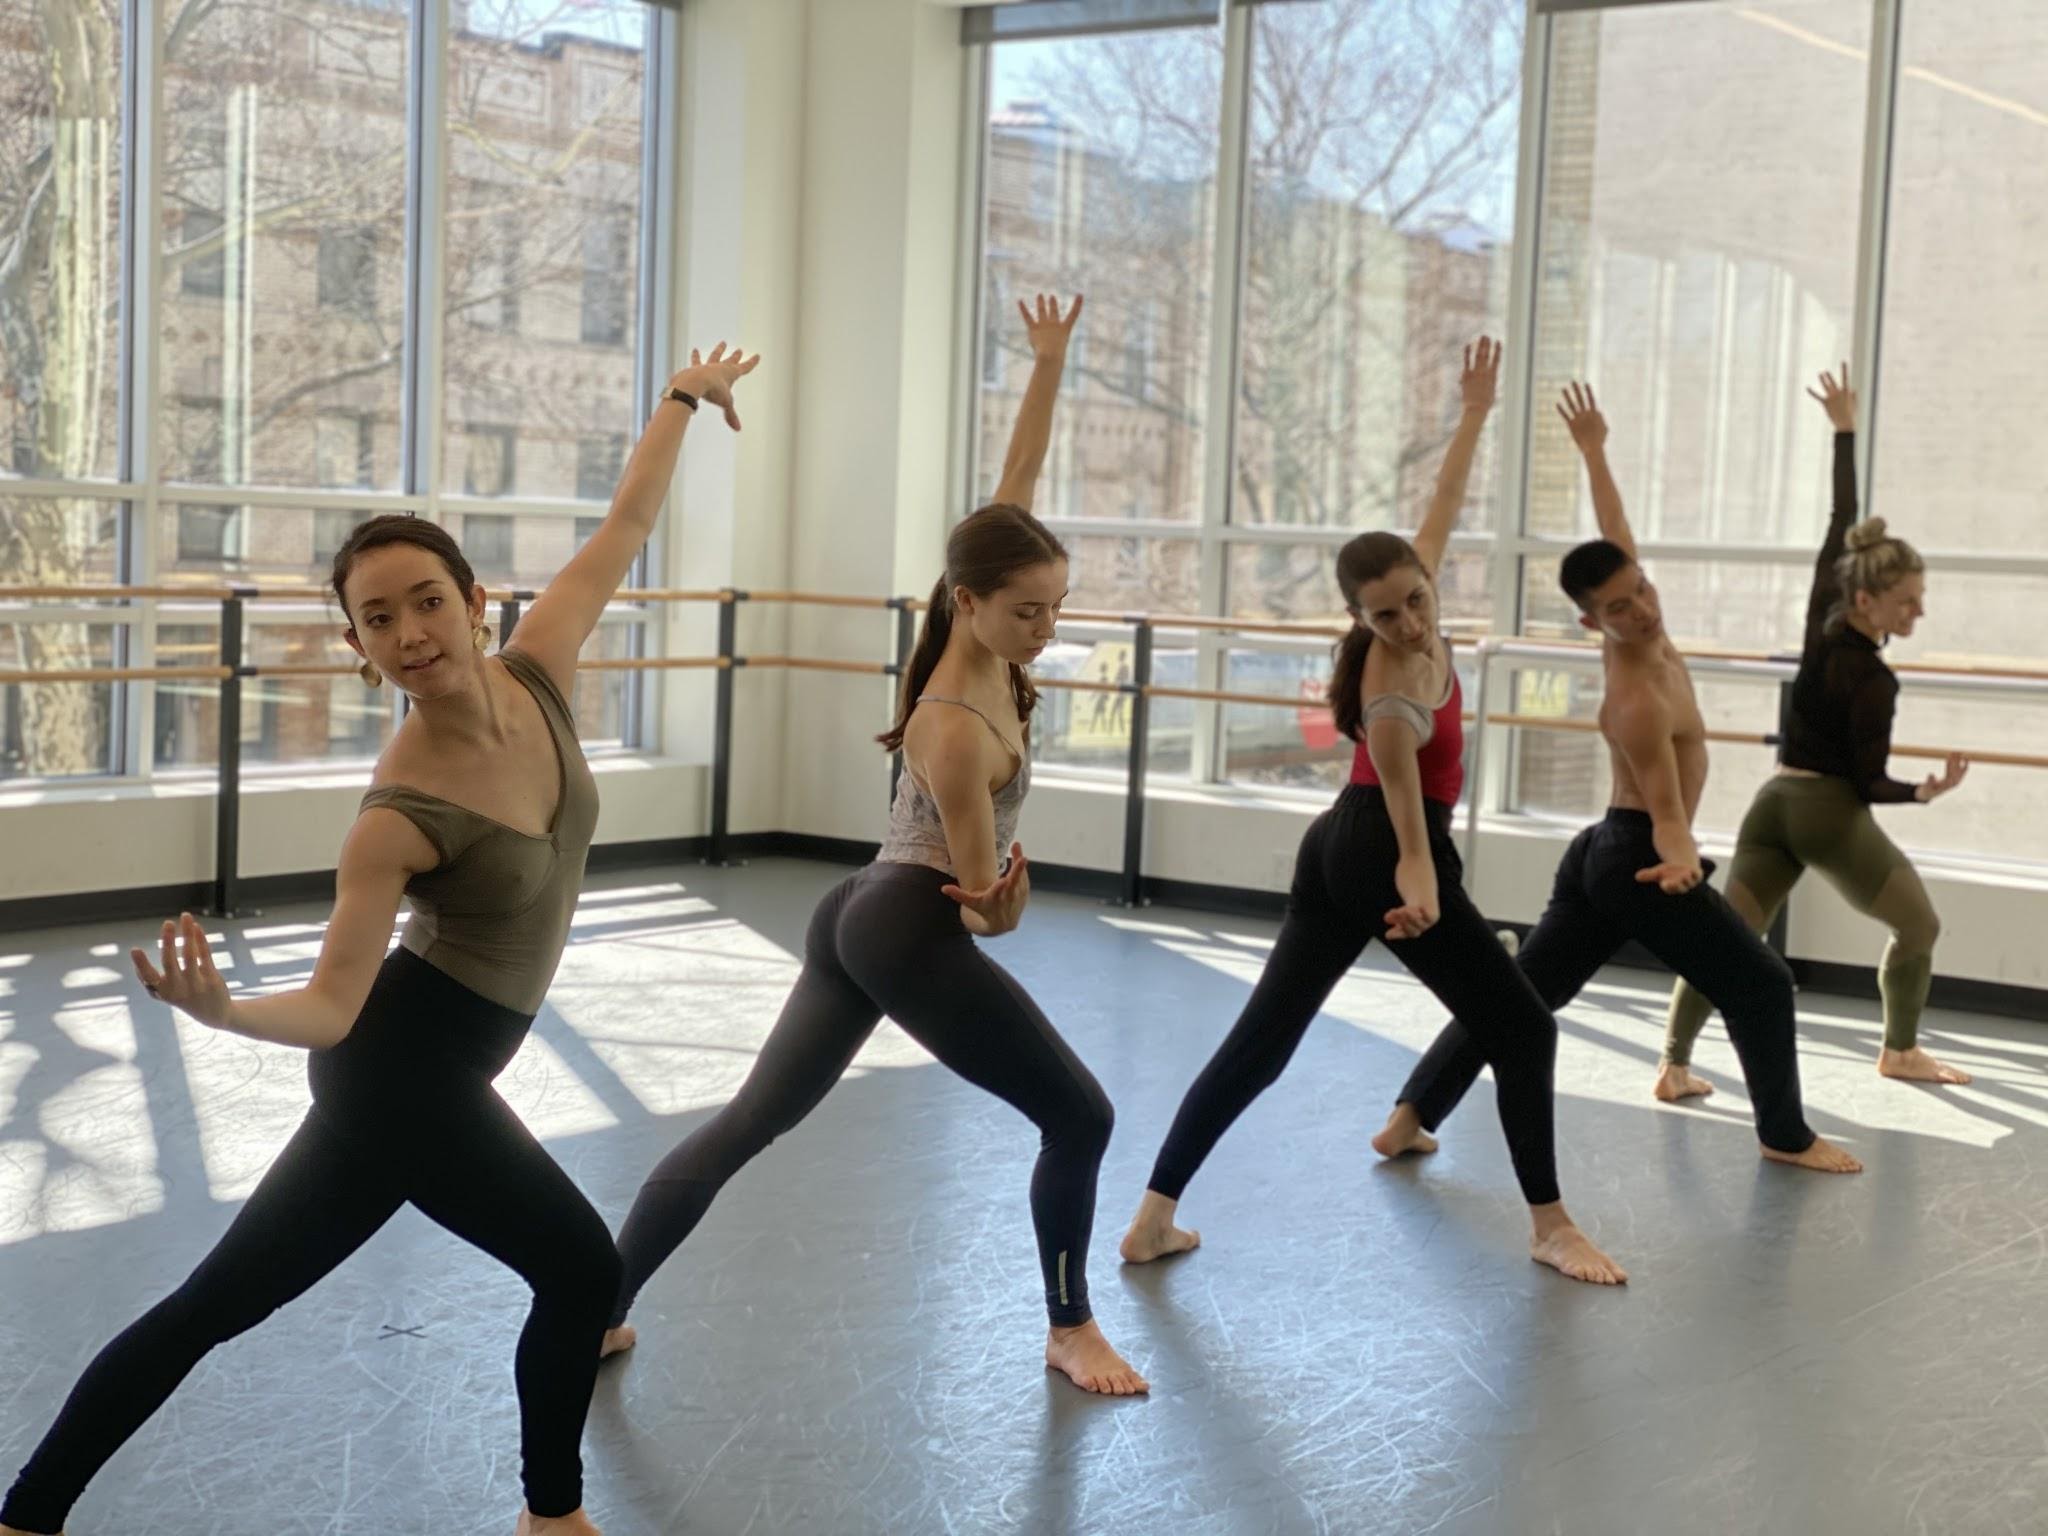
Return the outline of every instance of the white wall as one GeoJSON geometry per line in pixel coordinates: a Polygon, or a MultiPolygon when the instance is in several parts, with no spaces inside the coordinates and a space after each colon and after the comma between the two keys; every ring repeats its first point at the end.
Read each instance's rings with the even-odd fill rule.
{"type": "MultiPolygon", "coordinates": [[[[1276,892],[1287,889],[1297,843],[1321,804],[1287,796],[1201,790],[1148,782],[1144,869],[1147,876],[1276,892]]],[[[2048,989],[2048,951],[2033,940],[2048,917],[2048,892],[2038,883],[1923,866],[1921,872],[1944,924],[1937,962],[1941,975],[2048,989]]],[[[1020,841],[1038,862],[1107,870],[1120,868],[1125,803],[1120,784],[1065,782],[1040,775],[1020,827],[1020,841]]],[[[1469,887],[1482,911],[1498,921],[1529,923],[1539,918],[1570,832],[1544,824],[1505,818],[1483,822],[1471,864],[1469,887]]],[[[1884,944],[1884,930],[1852,910],[1823,879],[1803,880],[1789,903],[1787,949],[1794,958],[1866,967],[1875,966],[1884,944]]],[[[1703,846],[1722,863],[1715,884],[1724,884],[1730,849],[1709,839],[1703,846]]]]}

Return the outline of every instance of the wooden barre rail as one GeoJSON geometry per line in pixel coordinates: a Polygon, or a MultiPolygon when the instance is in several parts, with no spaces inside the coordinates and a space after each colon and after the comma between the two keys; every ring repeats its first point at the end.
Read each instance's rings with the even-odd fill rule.
{"type": "Polygon", "coordinates": [[[892,670],[892,665],[886,663],[778,655],[740,657],[740,665],[746,670],[768,669],[811,670],[870,675],[888,675],[892,670]]]}
{"type": "MultiPolygon", "coordinates": [[[[1600,728],[1597,720],[1491,712],[1486,718],[1488,724],[1503,725],[1525,729],[1548,730],[1598,735],[1600,728]]],[[[1709,730],[1704,733],[1704,740],[1728,744],[1754,746],[1771,745],[1771,738],[1761,733],[1752,733],[1709,730]]]]}
{"type": "MultiPolygon", "coordinates": [[[[323,587],[144,586],[72,584],[68,585],[0,585],[0,602],[42,600],[158,599],[222,602],[237,596],[251,600],[333,603],[332,591],[323,587]]],[[[1061,617],[1075,623],[1127,625],[1142,619],[1155,629],[1205,631],[1335,640],[1345,632],[1342,625],[1304,621],[1285,621],[1118,610],[1067,610],[1061,617]]],[[[784,589],[744,590],[745,601],[882,611],[899,608],[920,612],[929,605],[919,598],[896,599],[784,589]]],[[[1956,662],[1903,662],[1893,668],[1901,674],[2048,682],[2048,668],[1956,662]]],[[[726,603],[740,600],[743,592],[733,589],[633,588],[615,592],[616,602],[689,602],[726,603]]],[[[1680,650],[1686,658],[1786,664],[1797,660],[1791,652],[1695,645],[1680,650]]],[[[1502,636],[1503,645],[1521,643],[1588,654],[1598,653],[1600,643],[1565,637],[1502,636]]],[[[531,600],[520,595],[544,589],[487,587],[487,601],[531,600]]],[[[1502,660],[1538,664],[1541,657],[1507,655],[1502,660]]],[[[1490,638],[1482,631],[1456,637],[1474,642],[1490,638]]]]}
{"type": "MultiPolygon", "coordinates": [[[[1893,671],[1908,675],[1997,678],[2048,681],[2048,668],[2031,668],[1992,664],[1925,662],[1902,662],[1894,665],[1893,671]]],[[[1681,655],[1689,659],[1795,664],[1798,659],[1796,652],[1741,650],[1696,645],[1679,650],[1681,655]]],[[[1532,644],[1596,655],[1600,649],[1600,643],[1532,636],[1499,637],[1503,645],[1532,644]]],[[[1510,665],[1520,662],[1540,666],[1540,658],[1503,652],[1498,659],[1510,665]]]]}

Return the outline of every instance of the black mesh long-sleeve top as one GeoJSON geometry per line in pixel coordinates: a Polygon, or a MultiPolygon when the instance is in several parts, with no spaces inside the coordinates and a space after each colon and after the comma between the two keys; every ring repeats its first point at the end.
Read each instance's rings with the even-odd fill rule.
{"type": "Polygon", "coordinates": [[[1786,766],[1848,779],[1867,804],[1916,803],[1915,785],[1888,777],[1887,768],[1898,681],[1881,657],[1878,644],[1841,619],[1828,621],[1839,592],[1835,570],[1858,512],[1853,432],[1840,432],[1834,437],[1833,508],[1826,538],[1818,556],[1807,615],[1801,660],[1783,723],[1779,760],[1786,766]]]}

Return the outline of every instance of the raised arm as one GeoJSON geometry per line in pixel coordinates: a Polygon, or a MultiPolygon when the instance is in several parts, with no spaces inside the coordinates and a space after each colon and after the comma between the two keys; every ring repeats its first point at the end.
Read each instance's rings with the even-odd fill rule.
{"type": "Polygon", "coordinates": [[[1431,502],[1411,544],[1433,577],[1440,567],[1447,542],[1465,502],[1470,473],[1486,420],[1495,402],[1502,354],[1502,345],[1483,335],[1476,344],[1466,346],[1459,385],[1462,402],[1461,416],[1443,460],[1431,502]]]}
{"type": "Polygon", "coordinates": [[[1395,715],[1382,715],[1367,724],[1366,741],[1373,765],[1379,777],[1398,849],[1394,883],[1402,904],[1384,915],[1390,941],[1415,937],[1434,925],[1440,915],[1439,890],[1423,801],[1418,755],[1420,741],[1412,725],[1395,715]]]}
{"type": "Polygon", "coordinates": [[[1063,317],[1057,299],[1039,295],[1035,310],[1019,302],[1034,360],[1032,373],[1024,393],[994,500],[1030,511],[1050,442],[1054,408],[1063,373],[1069,341],[1084,304],[1078,295],[1063,317]]]}
{"type": "Polygon", "coordinates": [[[1661,863],[1636,874],[1639,882],[1658,884],[1666,894],[1681,894],[1698,884],[1704,873],[1683,797],[1681,779],[1673,737],[1673,721],[1670,707],[1654,693],[1646,693],[1617,712],[1609,727],[1631,770],[1652,821],[1653,844],[1661,863]]]}
{"type": "Polygon", "coordinates": [[[1833,453],[1833,503],[1827,531],[1816,561],[1805,626],[1805,646],[1810,650],[1819,640],[1840,592],[1835,567],[1845,550],[1847,534],[1859,517],[1854,451],[1857,398],[1850,385],[1848,364],[1843,362],[1839,380],[1827,371],[1820,374],[1820,390],[1809,388],[1807,393],[1823,406],[1835,430],[1833,453]]]}
{"type": "Polygon", "coordinates": [[[1622,498],[1604,454],[1608,428],[1590,385],[1574,383],[1564,391],[1558,410],[1586,464],[1599,535],[1621,548],[1630,559],[1636,559],[1636,545],[1625,514],[1622,498]]]}
{"type": "Polygon", "coordinates": [[[139,978],[152,995],[213,1028],[310,1050],[337,1045],[351,1031],[385,958],[403,890],[410,877],[439,863],[438,852],[419,829],[397,811],[379,807],[362,812],[351,829],[340,854],[335,903],[311,977],[305,987],[249,999],[232,998],[214,963],[202,926],[188,913],[162,926],[159,971],[140,948],[130,951],[139,978]]]}
{"type": "Polygon", "coordinates": [[[515,644],[549,674],[565,697],[572,696],[579,653],[656,526],[672,480],[682,442],[698,408],[718,407],[732,431],[741,428],[732,393],[737,381],[753,371],[760,360],[719,344],[706,359],[693,350],[690,366],[671,378],[668,388],[694,397],[697,407],[663,394],[629,459],[606,516],[598,529],[533,603],[519,624],[515,644]]]}

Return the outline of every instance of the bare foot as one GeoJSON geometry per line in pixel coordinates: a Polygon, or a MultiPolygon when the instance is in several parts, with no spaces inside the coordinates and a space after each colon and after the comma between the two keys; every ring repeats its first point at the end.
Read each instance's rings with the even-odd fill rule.
{"type": "Polygon", "coordinates": [[[1110,1345],[1094,1320],[1075,1327],[1054,1327],[1049,1330],[1046,1354],[1047,1367],[1060,1372],[1085,1391],[1114,1396],[1148,1393],[1149,1385],[1110,1345]]]}
{"type": "Polygon", "coordinates": [[[1714,1091],[1713,1085],[1692,1073],[1688,1065],[1674,1062],[1666,1062],[1662,1065],[1653,1090],[1654,1097],[1663,1102],[1675,1102],[1686,1097],[1711,1095],[1714,1091]]]}
{"type": "Polygon", "coordinates": [[[1126,1262],[1135,1264],[1148,1263],[1163,1257],[1189,1251],[1199,1246],[1201,1239],[1198,1231],[1179,1229],[1172,1221],[1178,1203],[1148,1189],[1128,1232],[1120,1245],[1120,1254],[1126,1262]]]}
{"type": "Polygon", "coordinates": [[[515,1530],[515,1536],[601,1536],[601,1532],[580,1507],[568,1515],[560,1517],[542,1517],[534,1515],[528,1510],[521,1511],[515,1530]]]}
{"type": "MultiPolygon", "coordinates": [[[[35,1533],[21,1531],[14,1527],[6,1525],[0,1525],[0,1536],[35,1536],[35,1533]]],[[[58,1536],[63,1536],[63,1532],[59,1531],[58,1536]]]]}
{"type": "Polygon", "coordinates": [[[1532,1236],[1530,1251],[1532,1259],[1555,1269],[1569,1278],[1599,1285],[1619,1285],[1628,1282],[1626,1272],[1592,1243],[1579,1228],[1567,1221],[1545,1233],[1532,1236]]]}
{"type": "Polygon", "coordinates": [[[1941,1063],[1922,1048],[1916,1047],[1903,1051],[1882,1048],[1878,1062],[1878,1070],[1881,1075],[1898,1079],[1952,1085],[1968,1084],[1973,1080],[1969,1073],[1941,1063]]]}
{"type": "Polygon", "coordinates": [[[1384,1128],[1371,1139],[1371,1144],[1376,1153],[1385,1158],[1392,1158],[1411,1153],[1426,1154],[1438,1150],[1438,1141],[1425,1130],[1412,1106],[1403,1102],[1395,1107],[1384,1128]]]}
{"type": "Polygon", "coordinates": [[[607,1329],[603,1336],[600,1351],[601,1360],[633,1348],[637,1341],[637,1331],[629,1324],[623,1324],[617,1327],[607,1329]]]}
{"type": "Polygon", "coordinates": [[[1854,1173],[1862,1171],[1863,1166],[1860,1161],[1844,1149],[1817,1136],[1810,1147],[1801,1153],[1784,1152],[1765,1146],[1760,1149],[1765,1159],[1827,1173],[1854,1173]]]}

